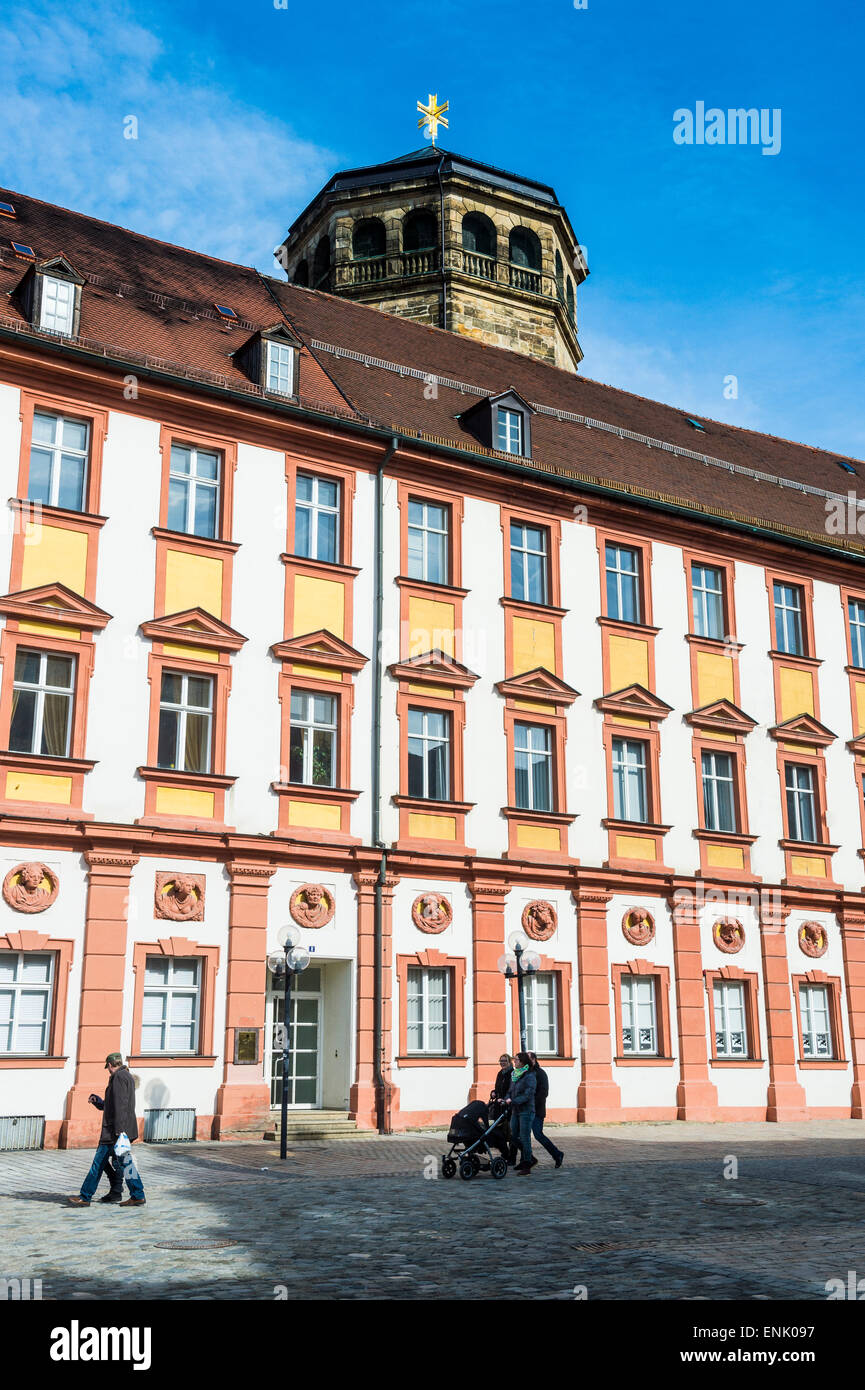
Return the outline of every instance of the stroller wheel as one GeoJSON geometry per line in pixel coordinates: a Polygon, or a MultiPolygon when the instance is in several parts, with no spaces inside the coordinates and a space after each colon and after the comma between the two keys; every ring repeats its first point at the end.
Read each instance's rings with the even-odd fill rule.
{"type": "Polygon", "coordinates": [[[492,1159],[490,1169],[493,1178],[498,1179],[504,1178],[507,1174],[508,1165],[506,1160],[503,1156],[499,1155],[492,1159]]]}
{"type": "Polygon", "coordinates": [[[454,1177],[457,1171],[457,1163],[453,1158],[445,1157],[442,1161],[442,1176],[447,1179],[454,1177]]]}
{"type": "Polygon", "coordinates": [[[459,1166],[460,1177],[465,1180],[469,1180],[474,1176],[476,1171],[471,1157],[466,1157],[461,1160],[459,1166]]]}

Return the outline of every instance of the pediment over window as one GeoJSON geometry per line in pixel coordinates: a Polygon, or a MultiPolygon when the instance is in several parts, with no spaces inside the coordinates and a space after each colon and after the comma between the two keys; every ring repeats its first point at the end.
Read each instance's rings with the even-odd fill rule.
{"type": "Polygon", "coordinates": [[[726,699],[721,699],[684,715],[686,722],[697,728],[709,732],[714,731],[744,736],[756,727],[756,721],[748,716],[732,702],[726,699]]]}
{"type": "Polygon", "coordinates": [[[159,642],[186,643],[197,647],[210,648],[219,652],[238,651],[248,640],[229,626],[200,607],[149,620],[139,625],[143,636],[159,642]]]}
{"type": "Polygon", "coordinates": [[[810,714],[800,714],[785,722],[769,729],[770,737],[780,741],[819,747],[826,747],[835,740],[836,735],[810,714]]]}
{"type": "Polygon", "coordinates": [[[341,671],[360,671],[369,659],[325,628],[301,636],[289,638],[270,647],[271,653],[280,660],[313,664],[341,671]]]}
{"type": "Polygon", "coordinates": [[[86,280],[72,265],[63,254],[43,261],[37,262],[34,268],[36,273],[64,279],[82,287],[86,280]]]}
{"type": "Polygon", "coordinates": [[[468,689],[480,678],[464,665],[438,648],[431,651],[407,658],[388,667],[389,673],[400,680],[446,686],[461,689],[468,689]]]}
{"type": "Polygon", "coordinates": [[[70,626],[91,631],[103,629],[111,619],[111,615],[57,581],[28,590],[0,596],[0,614],[29,622],[51,623],[60,626],[70,626]]]}
{"type": "Polygon", "coordinates": [[[535,699],[560,706],[571,705],[580,693],[544,667],[538,667],[528,672],[497,682],[496,689],[507,697],[517,699],[535,699]]]}
{"type": "Polygon", "coordinates": [[[653,720],[665,719],[671,711],[672,707],[637,682],[619,691],[599,698],[593,702],[596,708],[607,714],[653,720]]]}

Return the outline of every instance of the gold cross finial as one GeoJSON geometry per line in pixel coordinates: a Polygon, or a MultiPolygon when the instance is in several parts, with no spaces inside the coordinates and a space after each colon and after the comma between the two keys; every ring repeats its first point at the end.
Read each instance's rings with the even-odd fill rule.
{"type": "Polygon", "coordinates": [[[438,126],[442,125],[447,129],[449,124],[443,113],[449,110],[449,102],[438,103],[437,95],[429,93],[427,106],[418,101],[417,110],[423,114],[418,122],[418,128],[427,127],[433,146],[435,144],[438,126]]]}

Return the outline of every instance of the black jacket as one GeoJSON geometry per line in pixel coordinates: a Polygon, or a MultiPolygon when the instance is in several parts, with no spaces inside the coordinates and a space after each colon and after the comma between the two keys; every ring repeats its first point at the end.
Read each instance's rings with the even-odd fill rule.
{"type": "Polygon", "coordinates": [[[135,1088],[132,1076],[126,1067],[121,1067],[110,1077],[105,1093],[102,1109],[103,1119],[99,1142],[114,1143],[121,1133],[126,1133],[131,1143],[138,1138],[138,1127],[135,1112],[135,1088]]]}
{"type": "Polygon", "coordinates": [[[549,1079],[547,1073],[539,1065],[533,1070],[536,1078],[535,1111],[537,1117],[544,1118],[546,1114],[546,1103],[549,1091],[549,1079]]]}
{"type": "Polygon", "coordinates": [[[494,1086],[494,1093],[498,1099],[505,1099],[508,1094],[511,1082],[513,1068],[504,1068],[499,1070],[494,1086]]]}
{"type": "Polygon", "coordinates": [[[519,1111],[526,1110],[534,1110],[537,1084],[536,1076],[533,1070],[529,1069],[518,1078],[512,1079],[509,1091],[509,1095],[515,1110],[519,1111]]]}

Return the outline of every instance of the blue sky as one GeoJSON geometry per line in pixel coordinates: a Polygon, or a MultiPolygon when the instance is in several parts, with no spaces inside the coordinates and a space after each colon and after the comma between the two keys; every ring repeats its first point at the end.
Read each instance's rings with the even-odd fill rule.
{"type": "Polygon", "coordinates": [[[273,270],[271,251],[294,216],[334,169],[393,157],[420,145],[415,102],[432,91],[450,100],[451,127],[441,138],[446,147],[554,184],[587,251],[592,274],[580,293],[578,310],[584,374],[697,412],[861,457],[865,454],[865,319],[861,67],[865,22],[861,7],[831,0],[817,8],[800,0],[733,0],[709,7],[686,0],[591,0],[580,10],[569,0],[492,0],[311,5],[270,0],[113,0],[22,0],[0,20],[4,70],[0,107],[0,179],[8,186],[199,250],[273,270]],[[772,157],[755,145],[675,145],[673,112],[709,106],[781,109],[781,150],[772,157]],[[122,138],[127,115],[138,117],[138,140],[122,138]],[[725,398],[725,379],[733,375],[739,396],[725,398]]]}

